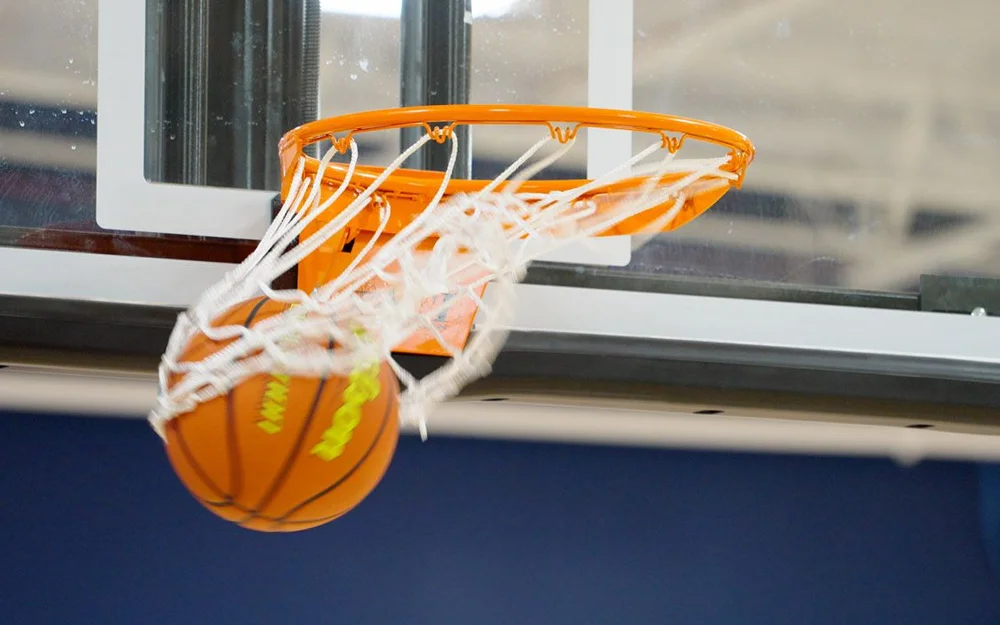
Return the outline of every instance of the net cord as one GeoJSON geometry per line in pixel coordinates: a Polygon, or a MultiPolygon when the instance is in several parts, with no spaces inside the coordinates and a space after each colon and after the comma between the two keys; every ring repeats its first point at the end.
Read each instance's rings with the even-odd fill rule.
{"type": "Polygon", "coordinates": [[[632,244],[640,245],[668,225],[683,206],[689,185],[709,179],[726,186],[736,175],[723,169],[731,157],[679,159],[658,141],[605,174],[569,190],[538,194],[518,193],[519,185],[554,164],[573,147],[573,140],[561,142],[551,154],[527,165],[553,138],[547,133],[479,192],[444,197],[458,157],[458,144],[451,136],[449,161],[439,186],[423,212],[387,241],[380,241],[393,213],[390,202],[376,194],[383,183],[432,137],[426,133],[400,154],[370,185],[331,218],[327,213],[349,187],[358,162],[358,145],[350,141],[350,161],[337,188],[323,200],[324,174],[338,151],[331,147],[319,161],[315,175],[306,175],[304,158],[298,163],[283,205],[253,252],[179,316],[159,368],[160,393],[148,420],[162,437],[165,421],[223,394],[251,376],[272,372],[301,376],[345,375],[363,363],[387,361],[406,389],[401,398],[400,417],[404,425],[416,425],[425,438],[427,416],[434,406],[456,395],[466,384],[489,373],[514,320],[517,286],[532,260],[570,243],[598,235],[622,221],[660,205],[670,205],[632,244]],[[275,290],[269,284],[317,250],[374,204],[380,221],[372,236],[343,273],[308,293],[297,289],[275,290]],[[426,331],[449,351],[450,360],[419,381],[393,358],[392,349],[418,331],[426,331]],[[463,350],[447,344],[432,320],[466,299],[478,307],[474,330],[463,350]],[[241,325],[217,325],[215,320],[235,305],[260,294],[293,306],[248,328],[241,325]],[[601,210],[583,196],[629,177],[646,177],[640,188],[617,201],[613,211],[601,210]],[[185,347],[198,332],[226,345],[198,362],[182,360],[185,347]],[[302,241],[301,233],[321,215],[330,220],[302,241]],[[375,279],[386,286],[368,293],[360,291],[375,279]],[[666,154],[654,164],[643,162],[661,149],[666,154]],[[480,298],[477,291],[488,283],[490,298],[480,298]],[[666,175],[681,176],[664,184],[666,175]],[[331,339],[338,347],[326,349],[331,339]]]}

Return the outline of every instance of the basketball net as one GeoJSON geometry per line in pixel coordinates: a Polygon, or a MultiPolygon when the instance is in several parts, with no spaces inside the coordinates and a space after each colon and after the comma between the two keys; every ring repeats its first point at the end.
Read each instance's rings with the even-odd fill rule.
{"type": "Polygon", "coordinates": [[[402,167],[403,162],[435,137],[428,131],[397,158],[362,192],[332,217],[328,212],[347,190],[358,163],[358,145],[350,138],[350,162],[340,185],[327,197],[321,197],[324,175],[338,151],[335,146],[325,153],[314,176],[306,175],[306,157],[300,157],[283,204],[255,251],[178,318],[159,368],[160,394],[148,418],[161,437],[164,423],[206,401],[224,395],[248,377],[269,372],[297,376],[346,376],[357,367],[385,361],[391,365],[406,390],[401,397],[400,416],[403,426],[416,426],[426,438],[426,418],[434,406],[456,395],[468,383],[487,374],[504,343],[515,312],[515,288],[532,260],[579,240],[605,233],[621,222],[657,207],[663,213],[632,239],[636,247],[666,227],[685,204],[686,192],[696,183],[729,187],[738,176],[729,165],[733,153],[715,158],[682,159],[660,139],[606,174],[572,188],[539,193],[518,192],[519,186],[559,160],[575,143],[545,131],[545,135],[479,192],[445,195],[458,155],[458,142],[450,133],[450,158],[440,186],[423,211],[380,247],[375,246],[392,215],[392,206],[377,194],[381,185],[402,167]],[[311,291],[271,289],[272,282],[301,262],[365,211],[377,211],[379,225],[364,249],[342,273],[311,291]],[[449,361],[432,373],[419,380],[395,361],[391,350],[419,330],[438,334],[432,320],[463,301],[471,300],[478,309],[474,331],[465,346],[451,348],[449,361]],[[285,312],[263,320],[249,328],[238,325],[213,327],[213,322],[234,305],[260,295],[293,305],[285,312]],[[199,332],[228,345],[197,363],[180,361],[186,345],[199,332]],[[593,192],[638,177],[644,184],[615,194],[613,206],[596,206],[593,192]],[[300,240],[303,231],[320,217],[327,222],[312,234],[300,240]],[[537,154],[555,141],[554,153],[528,164],[537,154]],[[478,296],[489,283],[490,298],[478,296]],[[437,297],[440,305],[428,307],[425,302],[437,297]]]}

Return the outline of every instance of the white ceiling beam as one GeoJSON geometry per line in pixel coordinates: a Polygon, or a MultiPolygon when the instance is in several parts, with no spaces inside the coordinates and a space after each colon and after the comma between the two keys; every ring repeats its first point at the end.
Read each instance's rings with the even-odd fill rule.
{"type": "Polygon", "coordinates": [[[907,236],[913,207],[916,199],[914,185],[915,179],[919,174],[919,168],[927,154],[935,110],[928,97],[924,95],[911,101],[898,141],[898,151],[894,162],[895,176],[888,184],[888,200],[885,205],[884,218],[887,234],[898,241],[904,241],[907,236]]]}
{"type": "Polygon", "coordinates": [[[79,139],[65,136],[45,135],[22,131],[14,131],[0,130],[0,161],[11,165],[48,167],[94,172],[96,167],[96,142],[92,139],[79,139]]]}
{"type": "Polygon", "coordinates": [[[92,111],[96,109],[97,97],[96,80],[80,79],[77,75],[69,79],[64,71],[60,75],[36,71],[29,71],[18,67],[0,66],[0,101],[19,102],[41,106],[57,106],[92,111]]]}
{"type": "MultiPolygon", "coordinates": [[[[744,188],[771,193],[797,195],[804,199],[815,198],[860,203],[885,204],[890,198],[889,186],[885,178],[859,169],[855,170],[803,166],[790,163],[775,164],[760,160],[754,162],[749,169],[744,188]]],[[[912,201],[946,212],[986,214],[996,213],[1000,197],[997,186],[992,180],[969,180],[955,181],[942,177],[933,177],[925,175],[914,175],[910,183],[912,187],[912,201]]]]}
{"type": "Polygon", "coordinates": [[[834,225],[811,226],[807,224],[782,221],[769,221],[743,216],[715,215],[710,211],[679,230],[664,235],[665,239],[689,243],[702,243],[718,247],[737,248],[783,253],[800,257],[813,258],[828,257],[848,264],[860,253],[859,246],[851,242],[849,232],[834,225]]]}
{"type": "Polygon", "coordinates": [[[799,13],[825,3],[825,0],[771,0],[767,1],[751,1],[731,10],[725,10],[713,20],[683,31],[675,28],[672,37],[661,36],[667,43],[651,51],[647,45],[637,56],[635,63],[635,76],[652,75],[673,80],[699,63],[721,58],[732,53],[733,48],[742,41],[781,20],[787,20],[799,13]]]}
{"type": "Polygon", "coordinates": [[[980,265],[995,257],[1000,244],[1000,223],[995,219],[986,223],[975,223],[934,236],[915,241],[911,240],[902,244],[873,245],[868,257],[859,257],[843,276],[843,285],[853,288],[872,290],[891,290],[916,280],[920,275],[953,268],[958,266],[967,267],[980,265]]]}

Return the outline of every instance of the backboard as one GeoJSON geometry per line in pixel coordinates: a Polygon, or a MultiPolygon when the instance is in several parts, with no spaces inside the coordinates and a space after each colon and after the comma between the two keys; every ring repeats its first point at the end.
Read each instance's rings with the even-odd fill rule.
{"type": "MultiPolygon", "coordinates": [[[[806,0],[657,2],[650,0],[298,0],[281,3],[215,1],[51,0],[0,7],[0,234],[3,362],[119,371],[103,383],[120,384],[126,371],[147,377],[174,315],[248,252],[271,218],[278,179],[276,141],[286,129],[314,118],[404,104],[541,103],[647,110],[705,119],[743,131],[756,143],[758,155],[744,186],[695,222],[635,251],[620,237],[573,248],[534,266],[521,290],[518,320],[487,394],[577,397],[580,383],[612,402],[659,400],[677,412],[789,418],[993,432],[1000,419],[1000,292],[992,279],[1000,272],[1000,183],[990,168],[1000,157],[999,93],[990,80],[1000,46],[992,33],[1000,8],[987,0],[912,5],[901,0],[874,0],[859,5],[806,0]]],[[[638,149],[627,134],[593,132],[559,175],[596,176],[638,149]]],[[[484,132],[467,138],[474,154],[463,175],[491,176],[524,150],[517,132],[484,132]]],[[[364,146],[375,163],[391,160],[407,137],[385,132],[364,146]]],[[[428,151],[410,165],[434,169],[436,155],[428,151]]]]}

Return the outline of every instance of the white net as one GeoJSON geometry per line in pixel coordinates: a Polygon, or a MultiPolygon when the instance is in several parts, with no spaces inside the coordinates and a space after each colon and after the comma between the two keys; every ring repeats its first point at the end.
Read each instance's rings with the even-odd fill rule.
{"type": "Polygon", "coordinates": [[[297,376],[345,376],[356,367],[375,362],[389,362],[405,388],[399,408],[403,425],[417,425],[426,436],[426,418],[432,407],[456,395],[469,382],[488,373],[504,342],[515,310],[515,287],[532,260],[569,243],[604,232],[620,222],[656,207],[665,207],[644,236],[633,239],[638,246],[674,219],[694,182],[728,186],[737,176],[724,168],[732,156],[683,160],[660,139],[605,175],[570,190],[535,193],[518,192],[519,185],[559,160],[574,144],[546,131],[544,136],[480,192],[444,197],[458,154],[458,142],[450,135],[450,160],[439,188],[422,213],[380,248],[376,246],[392,215],[392,205],[377,193],[381,185],[413,154],[433,138],[427,133],[393,161],[371,185],[335,215],[327,214],[348,188],[358,162],[358,147],[352,139],[344,180],[329,197],[321,198],[323,176],[337,152],[333,147],[323,157],[314,176],[305,175],[305,159],[301,158],[284,204],[254,252],[179,317],[159,369],[160,394],[148,419],[162,437],[164,422],[222,394],[252,376],[268,372],[297,376]],[[380,216],[377,230],[346,271],[309,293],[298,290],[273,290],[269,285],[345,228],[364,211],[375,209],[380,216]],[[418,380],[397,363],[391,350],[418,331],[429,332],[452,356],[441,368],[418,380]],[[464,348],[452,347],[441,337],[432,320],[463,301],[473,301],[478,309],[475,328],[464,348]],[[221,315],[236,305],[261,295],[293,305],[286,311],[248,327],[241,325],[214,326],[221,315]],[[639,188],[615,196],[614,205],[598,207],[588,194],[637,176],[645,181],[639,188]],[[181,360],[187,344],[199,333],[227,345],[199,361],[181,360]],[[321,216],[329,221],[300,242],[302,231],[321,216]],[[554,141],[558,144],[552,154],[528,164],[542,149],[554,141]],[[489,305],[478,296],[483,285],[490,283],[489,305]],[[434,297],[440,304],[428,307],[425,303],[434,297]]]}

